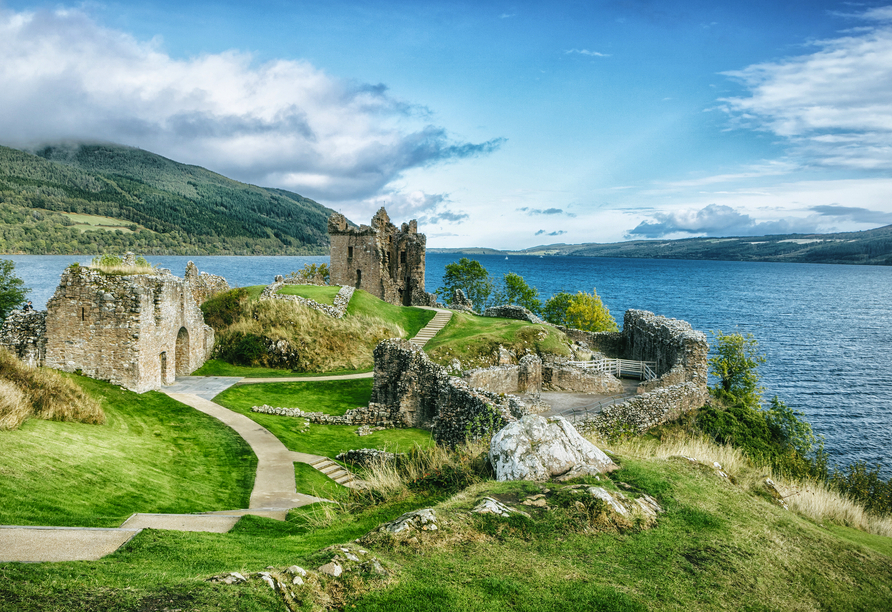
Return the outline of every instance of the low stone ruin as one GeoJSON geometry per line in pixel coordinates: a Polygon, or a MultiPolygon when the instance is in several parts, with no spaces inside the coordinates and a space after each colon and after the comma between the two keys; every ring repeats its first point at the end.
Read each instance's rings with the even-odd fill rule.
{"type": "Polygon", "coordinates": [[[310,308],[337,319],[344,318],[351,299],[355,290],[353,286],[342,286],[333,300],[333,305],[322,304],[311,299],[295,295],[281,295],[277,293],[284,285],[289,284],[282,276],[278,274],[273,283],[264,288],[259,297],[260,301],[275,299],[293,302],[310,308]]]}
{"type": "Polygon", "coordinates": [[[474,388],[462,379],[449,375],[445,368],[432,362],[420,348],[405,340],[391,339],[379,343],[374,352],[375,377],[370,406],[377,406],[398,412],[406,426],[430,429],[437,443],[452,446],[461,444],[469,437],[496,430],[524,415],[526,406],[516,397],[474,388]]]}
{"type": "Polygon", "coordinates": [[[547,324],[544,320],[537,316],[529,310],[521,306],[517,305],[505,304],[507,305],[488,307],[482,314],[483,317],[506,318],[520,320],[535,324],[547,324]]]}
{"type": "Polygon", "coordinates": [[[252,407],[251,412],[307,419],[313,423],[331,425],[372,425],[387,428],[402,427],[403,422],[398,412],[376,405],[372,405],[348,410],[344,415],[329,415],[322,412],[305,412],[298,408],[273,407],[266,405],[252,407]]]}
{"type": "Polygon", "coordinates": [[[43,364],[45,360],[46,346],[46,311],[35,311],[13,310],[8,316],[0,328],[0,345],[14,354],[24,363],[30,366],[35,367],[43,364]]]}
{"type": "Polygon", "coordinates": [[[461,289],[454,289],[448,308],[452,310],[474,313],[473,302],[467,298],[463,290],[461,289]]]}

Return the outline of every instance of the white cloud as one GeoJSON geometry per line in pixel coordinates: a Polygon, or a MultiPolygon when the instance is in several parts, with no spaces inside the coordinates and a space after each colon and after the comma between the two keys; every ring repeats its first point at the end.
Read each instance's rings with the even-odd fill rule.
{"type": "Polygon", "coordinates": [[[742,82],[749,89],[749,96],[724,98],[725,109],[734,119],[736,125],[768,131],[786,139],[792,146],[791,153],[800,156],[809,163],[848,168],[870,170],[892,168],[892,7],[879,7],[862,13],[860,18],[872,22],[870,27],[849,31],[849,35],[813,43],[817,50],[809,54],[751,66],[725,74],[742,82]]]}
{"type": "Polygon", "coordinates": [[[500,138],[481,144],[455,142],[443,127],[426,124],[426,110],[393,97],[384,85],[371,85],[338,79],[301,60],[276,60],[257,64],[250,54],[234,51],[203,55],[183,60],[168,56],[156,41],[142,42],[122,32],[102,27],[78,10],[27,12],[0,11],[0,140],[14,146],[66,140],[103,140],[138,146],[180,161],[199,164],[243,181],[292,189],[310,197],[337,201],[372,197],[408,169],[489,153],[501,146],[500,138]]]}
{"type": "Polygon", "coordinates": [[[566,49],[565,54],[577,54],[585,56],[594,57],[610,57],[611,55],[595,51],[591,51],[586,49],[572,49],[567,51],[566,49]]]}

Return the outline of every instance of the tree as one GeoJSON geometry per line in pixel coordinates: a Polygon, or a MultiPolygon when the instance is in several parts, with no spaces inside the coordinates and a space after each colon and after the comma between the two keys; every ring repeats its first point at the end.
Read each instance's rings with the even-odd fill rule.
{"type": "Polygon", "coordinates": [[[759,350],[757,341],[752,334],[743,335],[739,333],[727,334],[718,331],[714,332],[713,355],[709,360],[710,372],[719,379],[718,385],[711,390],[715,397],[734,403],[738,403],[755,408],[760,406],[762,388],[759,384],[760,376],[757,368],[766,362],[766,358],[759,350]]]}
{"type": "Polygon", "coordinates": [[[547,300],[543,308],[543,317],[546,321],[555,325],[568,325],[566,317],[567,310],[572,302],[573,298],[572,294],[566,291],[562,290],[547,300]]]}
{"type": "Polygon", "coordinates": [[[594,289],[591,294],[581,291],[572,297],[565,316],[568,326],[577,329],[594,332],[611,331],[618,331],[617,323],[604,305],[594,289]]]}
{"type": "Polygon", "coordinates": [[[543,305],[538,297],[538,290],[529,286],[521,276],[512,272],[510,272],[504,275],[504,296],[506,304],[516,304],[525,308],[536,314],[540,313],[543,305]]]}
{"type": "Polygon", "coordinates": [[[29,288],[24,287],[24,281],[15,276],[14,272],[15,264],[12,260],[0,260],[0,319],[4,320],[13,309],[24,304],[26,295],[30,292],[29,288]]]}
{"type": "Polygon", "coordinates": [[[486,269],[477,261],[462,257],[458,262],[447,264],[443,278],[443,286],[437,290],[438,295],[445,301],[449,300],[456,289],[461,289],[470,300],[474,303],[474,307],[479,311],[489,306],[495,289],[493,281],[486,269]]]}

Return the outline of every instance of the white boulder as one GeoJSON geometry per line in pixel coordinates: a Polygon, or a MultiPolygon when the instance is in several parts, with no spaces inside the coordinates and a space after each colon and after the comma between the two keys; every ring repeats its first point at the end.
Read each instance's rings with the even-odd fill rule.
{"type": "Polygon", "coordinates": [[[493,436],[490,447],[489,456],[499,481],[516,480],[544,481],[566,473],[580,466],[591,466],[601,474],[618,468],[606,454],[581,436],[569,421],[562,417],[544,417],[536,415],[528,415],[502,429],[493,436]]]}

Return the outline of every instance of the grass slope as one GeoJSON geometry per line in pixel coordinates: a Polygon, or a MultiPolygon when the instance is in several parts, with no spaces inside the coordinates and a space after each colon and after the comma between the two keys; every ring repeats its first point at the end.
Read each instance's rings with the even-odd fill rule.
{"type": "Polygon", "coordinates": [[[328,414],[342,414],[348,409],[367,404],[371,394],[372,379],[362,379],[349,381],[268,383],[238,386],[228,389],[214,398],[216,403],[247,416],[273,433],[289,450],[326,456],[333,458],[339,453],[347,450],[361,448],[386,448],[391,451],[400,452],[411,450],[415,445],[428,446],[433,444],[430,433],[419,429],[395,429],[380,431],[361,437],[355,434],[356,426],[311,424],[307,432],[299,433],[299,427],[304,423],[303,419],[250,412],[253,406],[265,404],[277,407],[297,407],[306,411],[322,411],[328,414]]]}
{"type": "Polygon", "coordinates": [[[435,311],[414,307],[397,306],[383,301],[363,290],[356,290],[353,295],[347,309],[347,315],[353,316],[362,315],[383,320],[383,321],[397,325],[405,331],[405,338],[413,338],[436,315],[435,311]]]}
{"type": "Polygon", "coordinates": [[[17,431],[0,431],[0,524],[118,527],[132,512],[178,513],[247,508],[257,462],[248,445],[227,426],[156,391],[139,395],[109,384],[84,377],[72,377],[89,394],[100,401],[108,420],[104,426],[29,420],[17,431]]]}
{"type": "MultiPolygon", "coordinates": [[[[432,491],[411,493],[373,505],[324,511],[314,505],[293,512],[286,523],[245,516],[228,535],[145,530],[115,554],[96,562],[0,565],[0,610],[115,610],[123,612],[164,609],[238,611],[284,609],[272,590],[255,578],[245,585],[217,585],[206,582],[207,577],[229,571],[254,572],[296,564],[313,570],[331,558],[319,549],[352,541],[410,508],[434,507],[441,518],[441,530],[398,538],[382,538],[365,545],[393,573],[386,581],[362,581],[350,576],[324,582],[326,590],[340,598],[336,608],[363,611],[503,611],[682,610],[694,612],[720,610],[886,610],[892,608],[892,558],[882,552],[888,538],[858,534],[860,544],[776,506],[762,496],[717,476],[713,469],[681,459],[641,460],[626,458],[610,479],[656,497],[666,511],[650,530],[587,522],[583,515],[549,501],[549,508],[525,507],[531,518],[470,515],[468,511],[486,494],[514,503],[554,485],[484,481],[451,498],[432,491]]],[[[302,609],[314,609],[306,598],[302,609]]]]}
{"type": "Polygon", "coordinates": [[[447,325],[425,346],[425,350],[433,361],[445,365],[455,359],[459,359],[465,368],[472,367],[486,367],[498,362],[497,356],[499,345],[514,352],[521,357],[528,350],[534,353],[552,353],[566,356],[570,354],[564,334],[553,327],[545,325],[534,325],[523,321],[479,316],[455,312],[447,325]]]}
{"type": "Polygon", "coordinates": [[[310,299],[322,304],[333,305],[334,300],[341,287],[333,286],[295,285],[284,285],[278,292],[279,295],[294,295],[310,299]]]}

